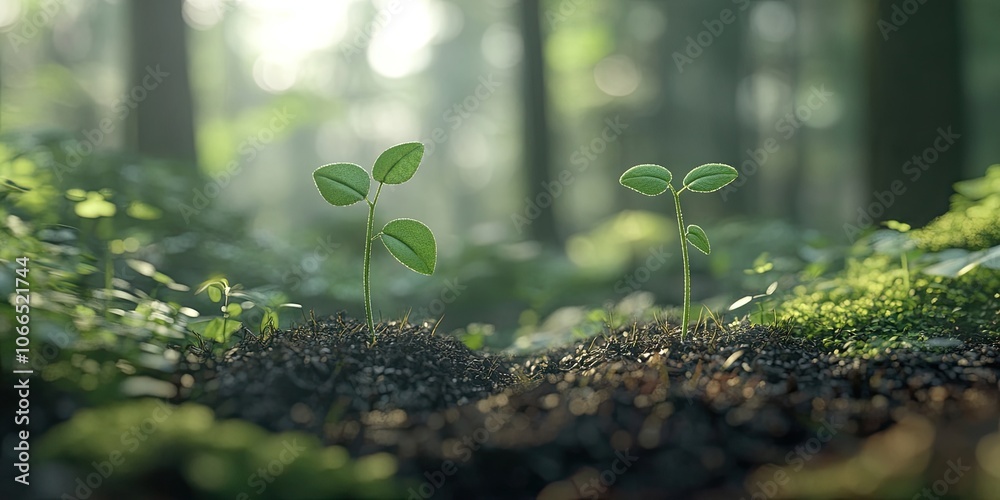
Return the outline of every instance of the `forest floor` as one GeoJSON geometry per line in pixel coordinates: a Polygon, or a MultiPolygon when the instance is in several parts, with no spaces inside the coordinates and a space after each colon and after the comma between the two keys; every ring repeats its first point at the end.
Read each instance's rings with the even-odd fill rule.
{"type": "Polygon", "coordinates": [[[408,486],[408,498],[747,498],[855,497],[912,498],[925,492],[935,496],[983,497],[983,462],[1000,469],[1000,385],[1000,342],[995,338],[970,338],[930,349],[897,349],[870,359],[847,357],[783,329],[747,326],[703,332],[682,342],[676,328],[651,325],[621,329],[563,348],[525,357],[474,352],[452,337],[434,334],[425,326],[384,323],[373,347],[363,323],[339,316],[275,333],[264,340],[246,340],[217,358],[190,353],[177,376],[193,375],[175,402],[193,401],[212,407],[219,418],[242,418],[274,431],[303,430],[359,456],[384,451],[399,458],[397,477],[408,486]]]}

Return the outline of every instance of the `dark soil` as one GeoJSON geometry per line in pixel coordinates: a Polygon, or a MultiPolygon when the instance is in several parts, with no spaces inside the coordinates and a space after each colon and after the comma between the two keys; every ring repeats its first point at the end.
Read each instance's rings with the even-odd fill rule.
{"type": "Polygon", "coordinates": [[[462,405],[479,400],[515,382],[507,362],[502,358],[474,353],[458,340],[412,325],[388,324],[378,336],[374,346],[365,324],[339,316],[323,322],[289,331],[279,331],[263,340],[246,340],[229,351],[218,362],[191,357],[192,368],[205,363],[202,382],[205,392],[201,402],[215,406],[220,417],[239,417],[273,430],[300,429],[319,433],[325,421],[356,418],[370,412],[400,409],[409,412],[424,412],[462,405]]]}
{"type": "MultiPolygon", "coordinates": [[[[625,329],[542,355],[516,358],[472,352],[451,337],[433,334],[425,327],[384,324],[373,348],[363,324],[340,317],[276,334],[265,341],[245,341],[218,359],[190,354],[187,369],[197,380],[181,396],[215,407],[220,417],[240,417],[274,430],[301,429],[348,448],[355,456],[386,450],[400,458],[400,477],[411,482],[416,498],[538,497],[543,498],[769,498],[772,494],[773,463],[789,471],[860,460],[876,471],[854,485],[834,481],[829,487],[834,496],[865,493],[889,480],[931,485],[955,458],[974,464],[979,438],[996,431],[1000,405],[998,341],[983,339],[933,351],[899,350],[875,359],[844,358],[789,333],[761,327],[746,327],[727,332],[703,333],[686,341],[656,325],[625,329]],[[916,473],[906,476],[879,473],[879,464],[894,464],[916,473]],[[910,460],[923,466],[906,468],[910,460]]],[[[959,494],[976,483],[971,480],[956,485],[949,494],[959,494]]]]}

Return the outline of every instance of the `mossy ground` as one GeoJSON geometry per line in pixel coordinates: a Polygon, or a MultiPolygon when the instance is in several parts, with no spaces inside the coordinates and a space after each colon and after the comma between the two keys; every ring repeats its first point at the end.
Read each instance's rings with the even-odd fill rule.
{"type": "Polygon", "coordinates": [[[851,354],[872,355],[894,348],[915,346],[926,347],[982,337],[1000,337],[1000,261],[979,259],[974,266],[964,267],[973,260],[962,260],[972,252],[1000,248],[1000,165],[993,165],[983,178],[957,184],[950,211],[923,227],[904,234],[883,230],[854,247],[859,254],[848,258],[844,270],[831,276],[803,283],[782,299],[776,314],[808,337],[821,339],[830,346],[851,354]],[[959,263],[951,273],[933,272],[934,265],[950,258],[959,263]]]}

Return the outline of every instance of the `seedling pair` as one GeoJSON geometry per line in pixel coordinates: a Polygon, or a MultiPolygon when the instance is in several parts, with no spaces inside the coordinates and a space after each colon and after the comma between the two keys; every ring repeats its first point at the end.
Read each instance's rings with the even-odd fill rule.
{"type": "Polygon", "coordinates": [[[681,188],[677,190],[671,185],[672,175],[669,170],[659,165],[645,164],[632,167],[621,176],[620,183],[624,186],[647,196],[657,196],[669,190],[673,196],[682,255],[684,274],[684,297],[682,317],[682,340],[686,337],[690,315],[690,303],[691,283],[687,242],[707,255],[710,253],[710,243],[706,232],[698,225],[689,225],[685,230],[679,195],[685,191],[704,193],[717,191],[737,178],[739,173],[731,166],[714,163],[699,166],[692,170],[684,177],[681,188]]]}
{"type": "Polygon", "coordinates": [[[401,264],[420,274],[432,275],[436,266],[436,242],[430,229],[420,221],[404,218],[393,220],[386,224],[378,234],[374,234],[374,211],[384,184],[401,184],[412,178],[418,168],[424,152],[424,146],[418,142],[410,142],[393,146],[385,151],[376,159],[371,175],[358,165],[351,163],[336,163],[323,166],[314,171],[313,175],[316,186],[325,200],[334,206],[348,206],[364,200],[369,206],[364,258],[363,283],[367,325],[373,340],[375,335],[371,302],[370,277],[372,240],[379,238],[388,250],[401,264]],[[368,198],[372,178],[379,183],[373,199],[368,198]]]}
{"type": "MultiPolygon", "coordinates": [[[[364,260],[363,283],[367,325],[374,341],[374,331],[370,286],[371,246],[374,239],[379,238],[394,257],[403,265],[420,274],[432,275],[436,266],[436,243],[432,232],[421,222],[411,219],[396,219],[387,223],[378,234],[374,234],[374,212],[382,187],[386,184],[401,184],[409,180],[415,173],[423,156],[424,146],[416,141],[392,146],[378,157],[373,167],[371,176],[358,165],[351,163],[335,163],[318,168],[313,175],[318,191],[330,204],[337,206],[348,206],[364,200],[369,204],[364,260]],[[374,198],[368,199],[372,177],[379,182],[374,198]]],[[[685,230],[679,195],[685,191],[708,193],[720,189],[738,177],[738,172],[729,165],[714,163],[700,166],[687,173],[679,191],[671,185],[672,173],[660,165],[645,164],[632,167],[621,176],[620,184],[648,196],[657,196],[669,190],[674,200],[682,251],[684,274],[684,301],[682,319],[682,339],[686,337],[690,314],[690,272],[687,242],[706,254],[710,254],[710,244],[707,234],[699,225],[689,225],[685,230]]]]}

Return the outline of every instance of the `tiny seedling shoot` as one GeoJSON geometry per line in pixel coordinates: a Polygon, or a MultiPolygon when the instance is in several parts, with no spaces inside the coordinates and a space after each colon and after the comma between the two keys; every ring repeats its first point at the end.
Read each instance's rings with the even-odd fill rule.
{"type": "Polygon", "coordinates": [[[387,184],[401,184],[409,180],[415,174],[424,153],[424,145],[418,142],[409,142],[390,147],[376,159],[371,176],[361,167],[352,163],[336,163],[323,166],[314,171],[313,176],[317,188],[325,200],[335,206],[348,206],[364,200],[369,206],[364,256],[363,287],[367,325],[374,343],[375,335],[371,302],[370,275],[372,241],[379,237],[388,250],[401,264],[420,274],[432,275],[436,266],[436,243],[432,232],[427,226],[416,220],[404,218],[393,220],[386,224],[378,234],[373,234],[375,209],[383,186],[387,184]],[[379,182],[374,197],[369,199],[371,178],[379,182]]]}
{"type": "Polygon", "coordinates": [[[685,240],[706,255],[710,253],[710,243],[706,233],[699,225],[689,225],[685,231],[679,195],[686,190],[699,193],[707,193],[717,191],[737,178],[739,173],[731,166],[715,163],[710,163],[694,168],[684,177],[681,188],[677,190],[671,185],[672,175],[670,171],[662,166],[651,164],[638,165],[627,170],[620,178],[620,183],[624,186],[647,196],[657,196],[669,190],[673,196],[680,240],[684,274],[684,293],[681,332],[682,341],[686,337],[690,314],[690,302],[691,284],[688,249],[685,240]]]}

